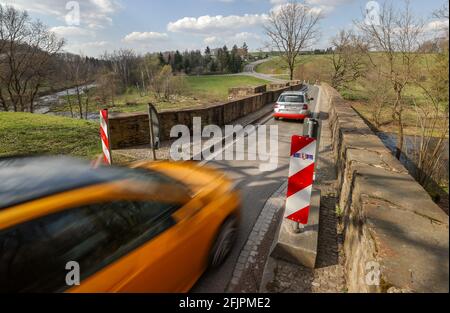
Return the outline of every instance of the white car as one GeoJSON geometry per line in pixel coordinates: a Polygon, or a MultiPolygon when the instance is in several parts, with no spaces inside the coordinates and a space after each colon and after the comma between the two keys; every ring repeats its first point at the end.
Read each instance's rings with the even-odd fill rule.
{"type": "Polygon", "coordinates": [[[299,120],[303,121],[307,118],[311,117],[310,105],[309,101],[314,99],[308,97],[307,92],[303,91],[289,91],[281,94],[278,100],[275,105],[273,117],[277,120],[281,118],[284,119],[299,120]]]}

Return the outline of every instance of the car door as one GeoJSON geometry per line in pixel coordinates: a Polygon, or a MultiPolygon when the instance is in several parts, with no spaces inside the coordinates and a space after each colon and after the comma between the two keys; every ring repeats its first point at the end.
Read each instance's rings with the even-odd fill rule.
{"type": "MultiPolygon", "coordinates": [[[[211,236],[207,237],[207,231],[208,227],[203,227],[206,219],[199,223],[198,214],[202,208],[202,202],[194,199],[178,210],[173,216],[175,223],[163,233],[154,240],[150,241],[125,258],[131,260],[135,267],[132,275],[119,286],[117,286],[115,291],[122,292],[183,292],[187,291],[203,272],[206,266],[207,254],[205,254],[207,250],[205,243],[209,242],[211,236]]],[[[115,271],[120,269],[112,267],[108,270],[115,271]]],[[[123,260],[125,264],[129,260],[123,260]]]]}
{"type": "Polygon", "coordinates": [[[102,292],[121,291],[120,287],[139,271],[139,254],[135,254],[139,248],[155,240],[176,223],[170,214],[178,208],[170,203],[124,201],[116,201],[86,205],[36,219],[13,227],[0,232],[0,274],[2,278],[0,285],[0,292],[59,292],[68,291],[91,292],[102,292]],[[81,286],[75,286],[67,284],[68,264],[78,263],[81,286]]]}

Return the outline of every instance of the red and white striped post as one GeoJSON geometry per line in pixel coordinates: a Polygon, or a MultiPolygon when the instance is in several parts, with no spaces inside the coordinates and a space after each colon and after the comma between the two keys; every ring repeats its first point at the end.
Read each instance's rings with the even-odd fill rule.
{"type": "Polygon", "coordinates": [[[112,165],[112,158],[110,141],[109,122],[108,116],[108,111],[109,110],[105,109],[100,111],[100,132],[102,143],[103,155],[103,159],[105,164],[112,165]]]}
{"type": "Polygon", "coordinates": [[[288,186],[288,190],[285,214],[285,218],[286,218],[302,225],[307,225],[308,223],[311,203],[312,185],[313,187],[316,155],[317,140],[313,138],[300,136],[293,136],[292,139],[289,177],[288,186]]]}

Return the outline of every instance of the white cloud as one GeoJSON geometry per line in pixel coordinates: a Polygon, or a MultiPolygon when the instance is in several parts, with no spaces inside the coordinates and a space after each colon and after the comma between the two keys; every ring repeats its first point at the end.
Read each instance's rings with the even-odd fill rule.
{"type": "Polygon", "coordinates": [[[150,32],[133,32],[125,36],[123,40],[126,42],[151,41],[152,40],[163,40],[168,39],[168,35],[166,33],[150,32]]]}
{"type": "Polygon", "coordinates": [[[58,36],[62,37],[71,36],[93,36],[95,35],[93,31],[79,27],[73,26],[58,26],[50,29],[50,31],[55,32],[58,36]]]}
{"type": "Polygon", "coordinates": [[[100,47],[104,47],[110,44],[109,42],[105,41],[97,41],[93,42],[87,42],[82,44],[83,46],[88,47],[93,47],[97,48],[100,47]]]}
{"type": "MultiPolygon", "coordinates": [[[[313,12],[317,13],[328,14],[335,10],[337,7],[343,5],[351,3],[357,1],[355,0],[304,0],[304,4],[311,8],[313,12]]],[[[289,0],[270,0],[270,3],[274,6],[272,10],[279,10],[280,7],[287,4],[289,0]]]]}
{"type": "Polygon", "coordinates": [[[426,26],[425,24],[424,30],[427,31],[431,32],[432,31],[440,31],[444,29],[448,29],[449,25],[449,20],[447,19],[442,19],[440,20],[436,20],[429,22],[426,26]]]}
{"type": "Polygon", "coordinates": [[[215,16],[201,16],[197,18],[193,17],[185,17],[174,22],[170,22],[167,27],[168,30],[172,32],[181,32],[203,34],[232,33],[238,29],[260,25],[267,19],[267,14],[246,14],[242,16],[233,15],[229,16],[223,16],[219,15],[215,16]]]}
{"type": "Polygon", "coordinates": [[[288,0],[270,0],[270,3],[274,5],[278,5],[283,4],[288,2],[288,0]]]}
{"type": "Polygon", "coordinates": [[[94,41],[90,42],[74,42],[64,47],[64,51],[65,51],[77,54],[86,55],[94,55],[98,54],[99,51],[105,50],[112,47],[110,42],[106,41],[94,41]],[[95,51],[98,53],[93,53],[91,52],[95,51]]]}
{"type": "MultiPolygon", "coordinates": [[[[79,4],[80,12],[80,25],[74,25],[77,26],[83,26],[94,29],[102,28],[112,24],[113,21],[112,16],[123,7],[119,0],[79,0],[75,2],[79,4]]],[[[70,1],[52,0],[0,0],[1,4],[14,6],[15,8],[41,14],[53,16],[62,21],[65,21],[65,17],[72,12],[73,8],[66,8],[66,4],[70,1]]],[[[65,25],[68,26],[75,26],[73,25],[65,25]]]]}
{"type": "Polygon", "coordinates": [[[218,44],[218,38],[215,36],[209,36],[204,39],[204,43],[207,45],[214,45],[218,44]]]}
{"type": "Polygon", "coordinates": [[[241,46],[245,42],[249,43],[250,42],[255,42],[260,44],[262,40],[261,36],[257,34],[248,32],[242,32],[232,35],[216,37],[218,36],[209,36],[204,39],[204,44],[209,46],[216,47],[226,45],[230,47],[235,44],[241,46]]]}
{"type": "Polygon", "coordinates": [[[335,10],[338,6],[340,6],[354,2],[356,1],[354,0],[305,0],[305,4],[315,9],[320,11],[325,14],[328,14],[335,10]]]}

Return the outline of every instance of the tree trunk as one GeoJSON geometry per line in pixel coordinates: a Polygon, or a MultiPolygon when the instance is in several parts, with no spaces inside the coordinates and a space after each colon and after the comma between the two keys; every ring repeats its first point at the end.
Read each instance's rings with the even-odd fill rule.
{"type": "Polygon", "coordinates": [[[5,101],[1,101],[3,109],[5,112],[9,111],[9,109],[5,101]]]}
{"type": "Polygon", "coordinates": [[[404,131],[403,127],[402,116],[401,112],[398,112],[397,121],[398,119],[398,134],[396,152],[396,158],[400,160],[401,157],[403,152],[404,140],[404,131]]]}
{"type": "Polygon", "coordinates": [[[90,91],[86,90],[86,94],[85,107],[85,119],[88,120],[88,116],[89,104],[90,100],[89,96],[89,92],[90,91]]]}
{"type": "Polygon", "coordinates": [[[397,137],[398,135],[397,141],[396,152],[395,154],[396,158],[400,160],[403,151],[404,139],[404,133],[402,117],[402,90],[404,89],[398,86],[395,86],[394,88],[396,92],[396,98],[395,103],[393,109],[393,117],[394,121],[397,121],[398,128],[397,137]]]}
{"type": "Polygon", "coordinates": [[[7,103],[5,98],[3,96],[1,89],[0,90],[0,103],[1,103],[3,108],[5,112],[8,112],[9,111],[9,107],[7,103]]]}
{"type": "Polygon", "coordinates": [[[76,87],[76,88],[78,104],[79,109],[80,119],[83,119],[83,107],[81,97],[79,86],[76,87]]]}
{"type": "Polygon", "coordinates": [[[291,66],[289,66],[290,74],[290,80],[293,80],[294,76],[294,66],[289,65],[291,66]]]}
{"type": "Polygon", "coordinates": [[[40,89],[40,84],[37,84],[35,88],[30,97],[30,113],[34,113],[34,100],[38,97],[39,87],[40,89]]]}
{"type": "Polygon", "coordinates": [[[69,90],[67,88],[66,92],[67,102],[69,104],[70,114],[71,112],[71,117],[74,118],[73,108],[71,99],[69,94],[69,90]]]}

